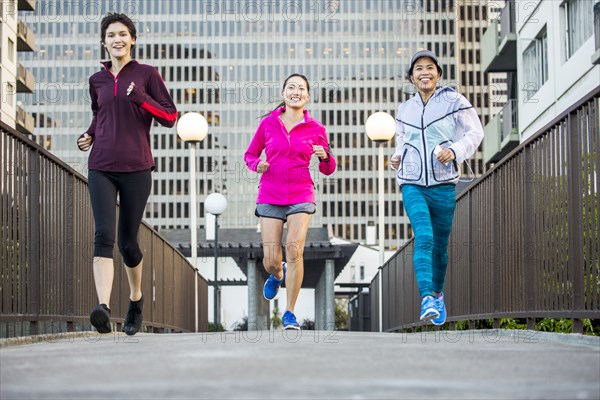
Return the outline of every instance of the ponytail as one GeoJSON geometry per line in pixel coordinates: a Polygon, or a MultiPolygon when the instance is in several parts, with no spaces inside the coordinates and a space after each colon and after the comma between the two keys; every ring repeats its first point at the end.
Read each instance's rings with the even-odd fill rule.
{"type": "Polygon", "coordinates": [[[283,101],[282,101],[272,110],[258,117],[258,119],[261,119],[269,115],[274,111],[279,108],[285,106],[285,102],[283,101]]]}

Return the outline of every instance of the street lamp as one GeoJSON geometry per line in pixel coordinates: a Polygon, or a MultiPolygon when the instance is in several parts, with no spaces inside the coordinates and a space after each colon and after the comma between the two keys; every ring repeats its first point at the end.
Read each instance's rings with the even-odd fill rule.
{"type": "Polygon", "coordinates": [[[382,332],[382,267],[385,261],[384,250],[384,145],[394,136],[396,127],[395,120],[392,116],[384,112],[376,112],[368,117],[365,125],[365,129],[369,139],[373,140],[379,147],[378,172],[378,192],[379,196],[378,201],[379,205],[378,209],[379,219],[379,266],[380,270],[378,275],[379,291],[378,299],[379,309],[379,332],[382,332]]]}
{"type": "Polygon", "coordinates": [[[191,256],[195,271],[195,332],[198,332],[198,281],[197,258],[197,222],[196,179],[196,152],[197,144],[206,138],[208,130],[208,125],[205,117],[198,113],[190,112],[182,116],[177,123],[177,132],[180,138],[184,141],[190,143],[189,167],[190,171],[190,220],[191,242],[191,256]]]}
{"type": "Polygon", "coordinates": [[[205,200],[205,208],[207,212],[215,216],[214,245],[214,277],[213,281],[214,289],[214,332],[217,332],[217,328],[219,323],[218,312],[218,287],[217,274],[218,252],[218,217],[227,209],[227,199],[221,193],[211,193],[205,200]]]}

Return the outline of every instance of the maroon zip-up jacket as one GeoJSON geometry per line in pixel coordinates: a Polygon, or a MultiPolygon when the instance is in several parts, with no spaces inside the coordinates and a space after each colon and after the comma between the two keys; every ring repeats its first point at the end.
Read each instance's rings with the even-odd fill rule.
{"type": "Polygon", "coordinates": [[[131,60],[120,71],[115,77],[110,70],[111,61],[102,62],[105,68],[91,76],[89,80],[92,105],[93,119],[86,133],[93,138],[93,144],[88,161],[88,169],[115,172],[131,172],[154,169],[155,165],[151,151],[150,130],[153,118],[165,127],[173,127],[177,118],[177,109],[159,73],[154,67],[131,60]],[[135,84],[133,91],[127,97],[127,89],[133,81],[135,84]]]}

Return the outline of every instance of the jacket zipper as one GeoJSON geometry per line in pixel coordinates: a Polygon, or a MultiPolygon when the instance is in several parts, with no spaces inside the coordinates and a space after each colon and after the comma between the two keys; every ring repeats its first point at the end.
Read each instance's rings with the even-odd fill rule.
{"type": "MultiPolygon", "coordinates": [[[[428,152],[426,146],[425,131],[424,120],[424,116],[425,108],[427,104],[423,102],[423,106],[421,118],[421,130],[423,146],[424,168],[425,178],[425,182],[427,187],[429,186],[428,173],[427,169],[428,161],[427,163],[428,152]]],[[[421,100],[423,100],[422,97],[421,100]]]]}
{"type": "Polygon", "coordinates": [[[105,67],[106,70],[112,75],[114,80],[113,91],[113,97],[115,97],[117,96],[118,88],[118,80],[121,73],[126,66],[132,62],[129,62],[122,68],[116,76],[109,70],[111,69],[105,67]]]}

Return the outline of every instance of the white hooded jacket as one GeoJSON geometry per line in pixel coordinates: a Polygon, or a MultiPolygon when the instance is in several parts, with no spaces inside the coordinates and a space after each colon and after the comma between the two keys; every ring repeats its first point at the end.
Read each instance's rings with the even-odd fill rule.
{"type": "Polygon", "coordinates": [[[473,155],[483,139],[484,134],[482,125],[474,108],[465,97],[449,87],[442,86],[437,88],[425,105],[418,92],[409,100],[401,104],[398,109],[396,119],[396,149],[393,157],[401,157],[397,175],[397,184],[414,184],[424,186],[432,186],[458,182],[460,174],[458,169],[458,165],[473,155]],[[436,145],[449,148],[455,153],[455,160],[446,164],[439,162],[434,154],[436,145]]]}

